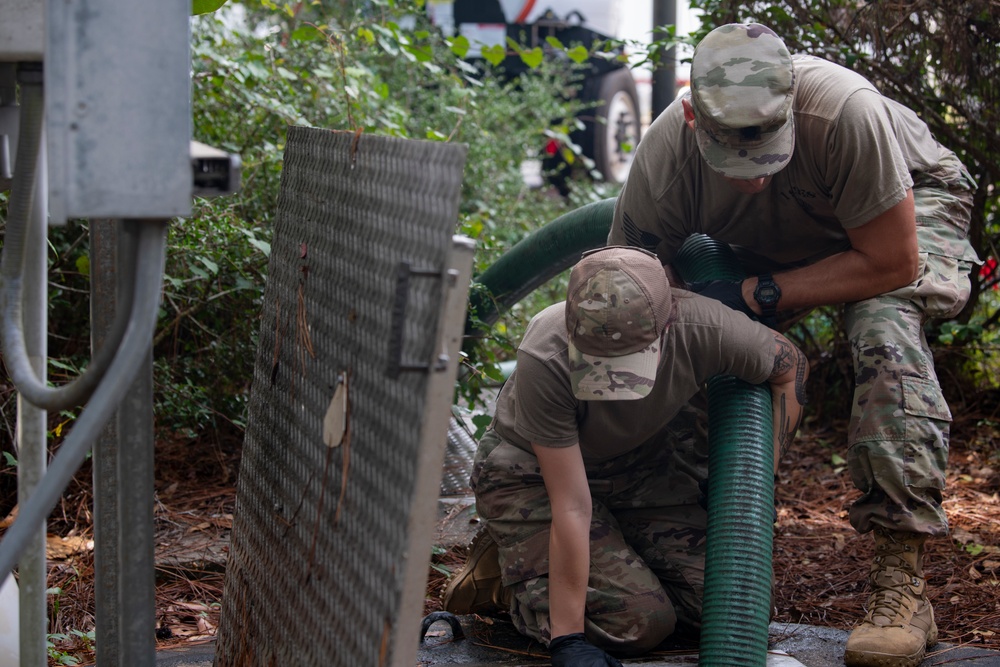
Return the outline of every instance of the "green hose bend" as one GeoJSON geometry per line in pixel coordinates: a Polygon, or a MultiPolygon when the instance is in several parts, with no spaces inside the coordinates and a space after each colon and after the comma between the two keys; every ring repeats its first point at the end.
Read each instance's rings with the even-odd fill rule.
{"type": "Polygon", "coordinates": [[[489,326],[496,322],[500,315],[528,294],[577,262],[583,252],[605,245],[613,216],[615,198],[610,198],[588,204],[565,214],[537,229],[512,247],[474,280],[482,287],[475,288],[470,296],[470,320],[466,327],[468,334],[478,329],[471,318],[476,318],[482,325],[489,326]]]}
{"type": "MultiPolygon", "coordinates": [[[[709,667],[725,666],[740,667],[766,664],[771,601],[774,490],[773,483],[773,430],[770,392],[765,385],[754,386],[730,376],[717,376],[708,382],[710,433],[707,552],[699,659],[699,665],[709,667]]],[[[678,255],[674,266],[687,282],[721,279],[738,280],[745,277],[731,248],[704,235],[695,235],[688,239],[678,255]]]]}

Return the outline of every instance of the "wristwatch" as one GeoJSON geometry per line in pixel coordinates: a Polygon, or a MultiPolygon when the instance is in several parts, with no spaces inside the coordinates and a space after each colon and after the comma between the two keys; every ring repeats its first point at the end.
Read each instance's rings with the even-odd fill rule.
{"type": "Polygon", "coordinates": [[[774,281],[771,273],[766,273],[758,276],[758,282],[753,294],[755,301],[760,305],[762,312],[762,316],[766,318],[773,318],[776,312],[778,303],[781,297],[781,292],[780,288],[774,281]]]}

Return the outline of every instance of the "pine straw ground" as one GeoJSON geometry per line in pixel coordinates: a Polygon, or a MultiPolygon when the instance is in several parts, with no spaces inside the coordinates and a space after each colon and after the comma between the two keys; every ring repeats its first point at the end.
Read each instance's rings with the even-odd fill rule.
{"type": "MultiPolygon", "coordinates": [[[[778,520],[774,554],[777,587],[778,620],[847,629],[862,615],[866,591],[865,576],[872,554],[871,537],[855,535],[847,520],[847,509],[856,493],[842,464],[844,427],[817,432],[806,425],[796,448],[784,461],[777,491],[778,520]]],[[[227,539],[232,520],[240,437],[236,434],[222,443],[179,441],[157,443],[156,478],[158,649],[209,640],[215,635],[221,604],[227,539]]],[[[1000,649],[1000,425],[1000,415],[978,413],[974,407],[955,417],[945,506],[952,526],[952,537],[929,541],[926,572],[943,642],[1000,649]]],[[[85,664],[94,660],[90,641],[70,631],[94,629],[93,565],[90,469],[84,468],[49,523],[50,539],[49,587],[61,591],[49,596],[50,632],[70,635],[57,648],[85,664]]],[[[466,554],[461,547],[436,556],[430,570],[425,612],[439,609],[447,572],[460,568],[466,554]]]]}

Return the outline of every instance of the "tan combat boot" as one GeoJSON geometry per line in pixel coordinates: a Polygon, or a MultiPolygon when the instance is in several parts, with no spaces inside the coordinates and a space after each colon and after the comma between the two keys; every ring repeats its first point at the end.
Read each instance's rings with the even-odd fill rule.
{"type": "Polygon", "coordinates": [[[845,664],[851,667],[914,667],[922,661],[926,650],[937,642],[937,631],[931,605],[926,596],[926,584],[922,569],[923,546],[927,536],[877,527],[874,531],[876,550],[870,573],[871,592],[867,604],[867,615],[851,634],[846,645],[845,664]]]}
{"type": "Polygon", "coordinates": [[[487,530],[481,529],[470,546],[468,559],[463,569],[452,578],[445,591],[443,598],[443,605],[446,611],[456,614],[488,614],[510,610],[511,592],[502,585],[498,549],[497,545],[487,530]]]}

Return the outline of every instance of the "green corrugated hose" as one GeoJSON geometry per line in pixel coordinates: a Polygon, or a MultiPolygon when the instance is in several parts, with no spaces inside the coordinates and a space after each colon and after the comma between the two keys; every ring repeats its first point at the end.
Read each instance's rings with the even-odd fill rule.
{"type": "MultiPolygon", "coordinates": [[[[773,481],[773,443],[771,395],[766,385],[754,386],[730,376],[717,376],[708,382],[710,433],[707,552],[699,664],[706,667],[766,665],[767,654],[772,558],[774,492],[773,481]]],[[[745,277],[731,248],[704,235],[695,235],[688,238],[673,264],[686,282],[722,279],[737,280],[745,277]]]]}
{"type": "MultiPolygon", "coordinates": [[[[508,250],[493,264],[474,280],[483,287],[474,289],[470,296],[470,315],[474,315],[486,326],[493,325],[500,315],[529,293],[576,263],[584,251],[605,246],[613,215],[615,199],[610,198],[583,206],[559,217],[534,231],[508,250]]],[[[467,325],[467,333],[472,333],[476,328],[471,319],[467,325]]]]}
{"type": "MultiPolygon", "coordinates": [[[[708,382],[710,431],[708,547],[699,664],[708,667],[728,666],[741,667],[766,664],[770,600],[773,511],[773,452],[771,398],[766,386],[754,386],[729,376],[719,376],[708,382]]],[[[574,264],[585,251],[605,245],[613,215],[614,199],[606,199],[566,213],[524,238],[475,280],[484,288],[471,295],[470,309],[485,326],[494,323],[500,314],[535,289],[574,264]]],[[[687,282],[745,277],[730,248],[703,235],[690,236],[675,261],[675,266],[687,282]]],[[[467,331],[477,329],[470,318],[467,331]]]]}

